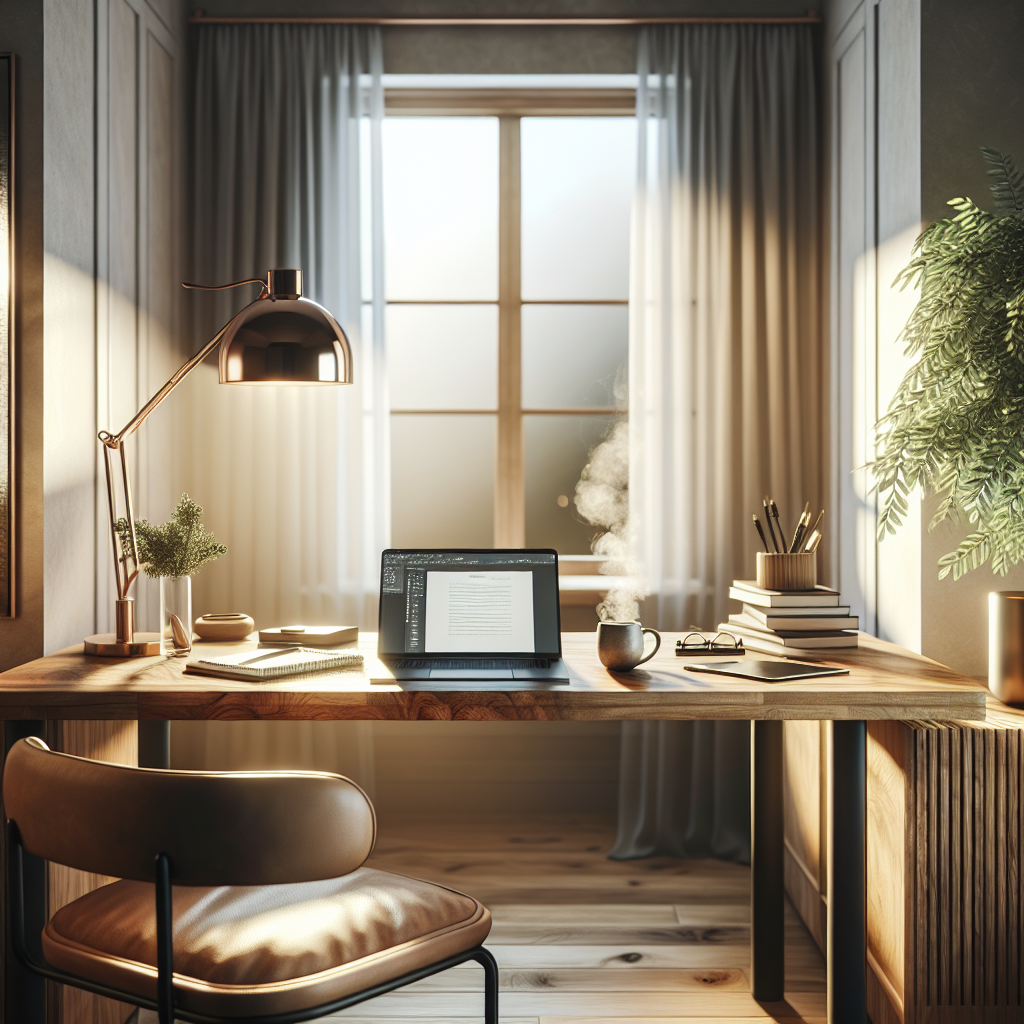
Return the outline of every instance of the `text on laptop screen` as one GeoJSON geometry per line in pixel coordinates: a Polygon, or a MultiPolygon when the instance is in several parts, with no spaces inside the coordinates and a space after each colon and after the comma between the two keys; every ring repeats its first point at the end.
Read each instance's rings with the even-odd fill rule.
{"type": "Polygon", "coordinates": [[[559,652],[557,559],[553,551],[503,551],[385,550],[382,563],[379,651],[383,654],[539,654],[554,656],[559,652]]]}

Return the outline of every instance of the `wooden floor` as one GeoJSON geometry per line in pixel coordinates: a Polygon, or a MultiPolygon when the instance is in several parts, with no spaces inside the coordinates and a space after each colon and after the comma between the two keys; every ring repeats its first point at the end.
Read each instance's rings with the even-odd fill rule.
{"type": "MultiPolygon", "coordinates": [[[[487,944],[501,966],[501,1019],[512,1024],[634,1024],[656,1019],[658,1024],[713,1019],[719,1024],[737,1021],[824,1021],[825,1012],[825,964],[815,944],[790,908],[787,924],[787,1002],[760,1007],[749,991],[749,868],[721,862],[657,858],[626,863],[606,860],[614,836],[614,824],[608,818],[559,816],[467,825],[436,822],[382,822],[371,866],[430,879],[472,894],[490,907],[495,922],[487,944]]],[[[340,1022],[386,1024],[466,1024],[482,1011],[482,973],[476,965],[458,968],[328,1019],[340,1022]]]]}
{"type": "MultiPolygon", "coordinates": [[[[751,998],[749,984],[749,868],[721,862],[657,858],[623,863],[605,859],[613,838],[613,823],[605,817],[553,818],[452,824],[439,822],[382,822],[370,865],[431,880],[471,893],[491,908],[494,924],[488,943],[501,968],[501,1020],[507,1024],[679,1024],[711,1020],[716,1024],[825,1021],[825,974],[823,958],[791,908],[787,905],[785,1002],[760,1005],[751,998]]],[[[465,1024],[482,1019],[482,971],[468,964],[325,1019],[343,1024],[465,1024]]]]}

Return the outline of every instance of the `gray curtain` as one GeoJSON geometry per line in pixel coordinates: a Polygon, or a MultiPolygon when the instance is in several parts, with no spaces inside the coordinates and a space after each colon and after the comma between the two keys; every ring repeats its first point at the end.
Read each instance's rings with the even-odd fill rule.
{"type": "MultiPolygon", "coordinates": [[[[182,474],[209,515],[209,525],[229,547],[228,555],[205,568],[195,581],[196,612],[243,610],[253,615],[259,628],[298,620],[375,626],[380,552],[389,542],[389,473],[383,327],[382,203],[380,177],[380,136],[383,106],[380,30],[353,25],[258,25],[202,26],[198,31],[195,103],[193,280],[216,284],[261,275],[271,267],[301,267],[306,296],[326,306],[339,320],[352,342],[355,384],[338,388],[218,387],[213,367],[187,381],[192,407],[183,432],[187,457],[182,474]]],[[[250,285],[244,290],[193,295],[197,337],[207,337],[256,294],[250,285]]]]}
{"type": "Polygon", "coordinates": [[[694,858],[710,857],[750,863],[750,772],[749,768],[750,726],[747,722],[672,722],[622,722],[617,838],[609,858],[626,859],[663,855],[694,858]]]}
{"type": "MultiPolygon", "coordinates": [[[[641,32],[638,66],[639,178],[632,249],[630,324],[630,511],[637,552],[652,591],[644,606],[645,623],[664,629],[715,628],[729,616],[728,587],[733,578],[751,578],[758,541],[749,518],[767,492],[793,517],[807,501],[824,508],[826,493],[825,365],[821,317],[820,161],[813,33],[808,26],[710,25],[647,28],[641,32]]],[[[749,859],[748,723],[627,723],[623,726],[618,838],[613,857],[664,854],[749,859]]]]}
{"type": "MultiPolygon", "coordinates": [[[[272,267],[302,268],[305,295],[327,307],[340,321],[352,344],[355,383],[347,388],[219,387],[215,365],[203,366],[182,385],[185,414],[178,437],[182,457],[178,481],[204,508],[205,523],[228,547],[228,554],[205,568],[194,581],[194,613],[247,611],[261,628],[297,621],[375,626],[380,551],[390,543],[389,478],[383,311],[381,128],[384,109],[380,28],[333,25],[203,25],[197,30],[191,279],[208,285],[261,276],[272,267]]],[[[343,771],[373,790],[372,723],[176,723],[172,740],[175,763],[195,767],[281,766],[343,771]]],[[[256,295],[255,287],[220,293],[191,293],[196,347],[256,295]]]]}

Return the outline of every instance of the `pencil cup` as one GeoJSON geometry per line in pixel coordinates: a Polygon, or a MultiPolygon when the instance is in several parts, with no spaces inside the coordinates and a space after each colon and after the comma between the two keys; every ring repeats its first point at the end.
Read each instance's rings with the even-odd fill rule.
{"type": "Polygon", "coordinates": [[[785,591],[800,591],[813,590],[817,584],[816,573],[816,552],[780,553],[757,552],[756,572],[757,584],[761,589],[785,591]]]}

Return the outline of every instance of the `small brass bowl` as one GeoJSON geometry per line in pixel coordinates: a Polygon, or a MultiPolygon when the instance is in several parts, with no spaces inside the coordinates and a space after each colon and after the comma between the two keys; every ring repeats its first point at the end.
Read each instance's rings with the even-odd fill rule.
{"type": "Polygon", "coordinates": [[[245,640],[255,629],[254,619],[243,613],[212,613],[196,619],[194,626],[196,634],[203,640],[228,641],[245,640]]]}

